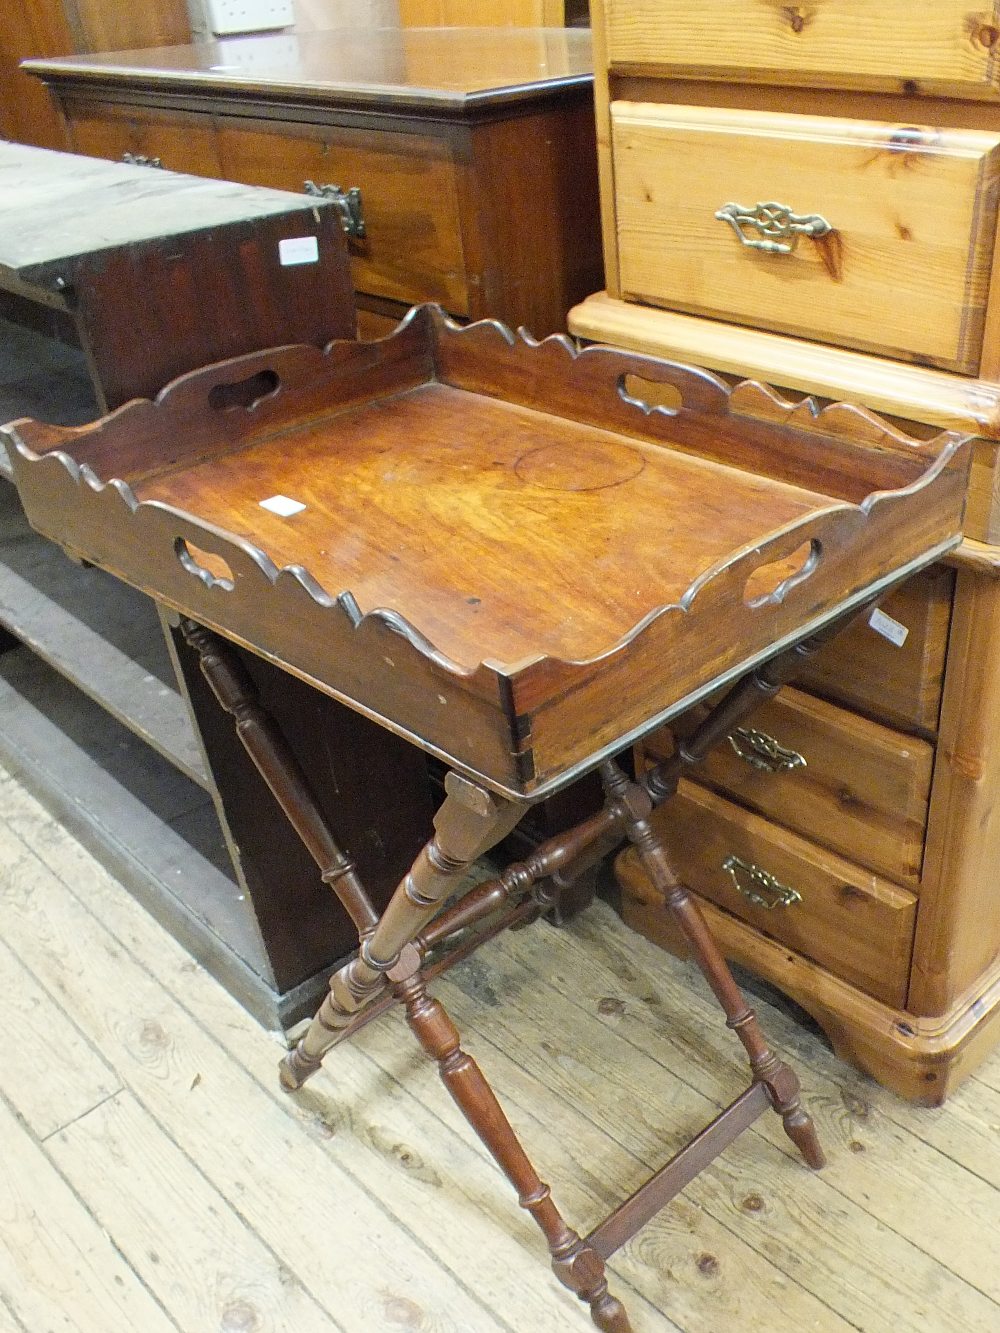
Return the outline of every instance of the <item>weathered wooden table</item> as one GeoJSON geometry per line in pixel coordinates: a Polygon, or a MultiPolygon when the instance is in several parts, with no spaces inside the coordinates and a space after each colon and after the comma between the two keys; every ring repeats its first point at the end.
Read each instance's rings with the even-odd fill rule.
{"type": "Polygon", "coordinates": [[[83,348],[99,405],[105,411],[135,396],[153,396],[171,379],[195,366],[274,344],[276,328],[290,340],[320,344],[353,330],[354,305],[339,215],[329,201],[24,146],[0,142],[0,299],[8,316],[48,310],[63,321],[83,348]]]}
{"type": "MultiPolygon", "coordinates": [[[[536,344],[489,322],[461,329],[427,306],[381,343],[275,350],[185,376],[153,403],[138,403],[81,433],[24,422],[8,431],[19,482],[31,520],[74,551],[155,592],[172,608],[214,694],[359,932],[359,953],[333,975],[327,999],[281,1070],[284,1087],[297,1090],[330,1048],[395,1000],[455,1099],[544,1233],[558,1278],[587,1302],[600,1329],[626,1333],[629,1319],[605,1282],[605,1260],[755,1119],[772,1107],[811,1167],[824,1161],[794,1073],[769,1048],[693,900],[677,878],[650,813],[675,792],[679,779],[846,622],[902,579],[958,544],[969,461],[968,438],[951,433],[918,443],[858,408],[791,406],[756,384],[728,388],[708,373],[598,347],[579,352],[561,337],[536,344]],[[751,1084],[660,1171],[584,1238],[565,1223],[442,1005],[427,993],[428,979],[503,927],[537,917],[594,857],[628,839],[747,1051],[751,1084]],[[372,901],[231,644],[243,645],[446,761],[450,769],[434,832],[382,912],[372,901]],[[497,843],[534,803],[595,768],[606,790],[603,809],[447,906],[470,862],[497,843]],[[726,685],[732,687],[675,754],[632,782],[614,756],[652,728],[726,685]],[[674,405],[650,409],[642,398],[652,382],[674,405]],[[433,949],[460,942],[434,962],[433,949]]],[[[372,801],[392,802],[392,789],[371,791],[372,801]]]]}

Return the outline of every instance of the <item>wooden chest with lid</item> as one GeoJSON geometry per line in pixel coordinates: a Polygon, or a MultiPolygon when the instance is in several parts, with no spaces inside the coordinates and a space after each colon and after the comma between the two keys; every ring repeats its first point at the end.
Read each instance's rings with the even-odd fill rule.
{"type": "Polygon", "coordinates": [[[355,314],[344,244],[335,208],[324,200],[319,207],[299,195],[118,164],[11,143],[0,143],[0,308],[17,317],[36,307],[63,321],[84,352],[97,403],[104,411],[140,395],[154,396],[164,384],[189,367],[256,349],[273,338],[276,327],[315,346],[354,333],[355,314]]]}

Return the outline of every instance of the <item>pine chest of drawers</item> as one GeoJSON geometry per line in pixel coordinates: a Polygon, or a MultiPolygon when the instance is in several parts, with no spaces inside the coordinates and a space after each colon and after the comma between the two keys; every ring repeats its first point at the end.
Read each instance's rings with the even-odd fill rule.
{"type": "MultiPolygon", "coordinates": [[[[570,329],[578,335],[768,381],[786,395],[853,400],[915,422],[972,428],[982,436],[969,495],[965,543],[955,561],[932,569],[893,595],[874,624],[856,627],[788,691],[714,754],[661,820],[678,864],[730,955],[788,993],[821,1023],[838,1051],[908,1098],[936,1104],[1000,1039],[1000,512],[996,441],[1000,438],[1000,266],[997,261],[1000,148],[1000,30],[993,7],[970,8],[947,0],[892,0],[875,8],[858,0],[819,0],[791,7],[755,0],[699,6],[680,0],[595,0],[592,6],[606,287],[570,312],[570,329]]],[[[673,948],[650,886],[627,852],[616,864],[627,921],[673,948]]],[[[669,752],[676,737],[663,731],[638,756],[640,764],[669,752]]]]}

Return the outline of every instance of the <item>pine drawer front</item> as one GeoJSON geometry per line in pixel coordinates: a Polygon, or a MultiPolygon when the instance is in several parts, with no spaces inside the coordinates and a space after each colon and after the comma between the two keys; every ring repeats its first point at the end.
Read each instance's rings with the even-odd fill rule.
{"type": "MultiPolygon", "coordinates": [[[[916,914],[916,897],[909,893],[687,781],[654,817],[676,872],[687,887],[869,994],[895,1007],[905,1006],[916,914]],[[755,905],[749,892],[774,906],[755,905]]],[[[637,866],[631,849],[623,859],[631,866],[627,879],[635,896],[657,896],[637,866]]]]}
{"type": "Polygon", "coordinates": [[[622,297],[975,374],[978,370],[995,231],[1000,137],[993,133],[913,127],[823,117],[618,101],[611,108],[620,286],[622,297]],[[775,204],[791,212],[775,220],[775,204]]]}
{"type": "Polygon", "coordinates": [[[249,121],[238,126],[220,125],[218,137],[223,174],[229,179],[302,193],[307,180],[317,186],[336,185],[345,191],[358,187],[365,235],[348,238],[353,278],[357,291],[410,304],[428,300],[439,301],[455,314],[469,313],[469,297],[461,231],[457,170],[447,144],[431,136],[324,126],[312,135],[287,134],[249,121]]]}
{"type": "Polygon", "coordinates": [[[812,659],[796,678],[796,685],[843,703],[892,726],[930,736],[938,729],[955,579],[954,571],[937,565],[914,576],[882,601],[876,622],[884,631],[873,628],[866,616],[858,619],[812,659]]]}
{"type": "MultiPolygon", "coordinates": [[[[749,723],[712,751],[696,773],[699,782],[868,868],[915,887],[919,883],[933,759],[932,746],[790,688],[756,710],[749,723]]],[[[650,760],[667,757],[673,749],[671,732],[665,728],[644,743],[650,760]]],[[[680,737],[688,736],[705,708],[681,718],[675,728],[680,737]]]]}
{"type": "Polygon", "coordinates": [[[970,5],[964,0],[871,0],[816,0],[806,5],[780,5],[771,0],[712,0],[711,4],[693,5],[687,0],[603,0],[609,64],[613,69],[666,75],[852,89],[931,92],[969,98],[995,98],[998,94],[997,48],[1000,20],[995,4],[970,5]]]}

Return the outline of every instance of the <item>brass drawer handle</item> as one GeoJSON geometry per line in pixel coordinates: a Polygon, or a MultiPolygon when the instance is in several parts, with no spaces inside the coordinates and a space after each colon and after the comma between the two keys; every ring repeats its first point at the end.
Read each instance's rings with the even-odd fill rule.
{"type": "Polygon", "coordinates": [[[800,236],[820,237],[829,233],[834,229],[821,215],[797,215],[786,205],[775,202],[759,202],[752,209],[735,203],[727,203],[715,213],[715,219],[729,223],[742,244],[749,248],[777,254],[789,254],[793,252],[800,236]],[[753,237],[746,233],[752,229],[759,231],[761,237],[753,237]]]}
{"type": "Polygon", "coordinates": [[[366,231],[362,208],[361,192],[359,187],[352,187],[345,191],[336,184],[319,184],[307,179],[304,183],[304,192],[309,195],[332,200],[340,215],[341,225],[346,235],[352,238],[364,238],[366,231]]]}
{"type": "Polygon", "coordinates": [[[152,167],[155,168],[163,169],[162,161],[160,157],[134,153],[127,151],[122,154],[122,162],[127,164],[152,167]]]}
{"type": "Polygon", "coordinates": [[[754,728],[738,727],[728,737],[729,743],[736,754],[754,769],[775,774],[781,772],[807,767],[807,761],[800,753],[782,746],[776,739],[754,728]]]}
{"type": "Polygon", "coordinates": [[[722,869],[730,875],[737,891],[753,905],[769,910],[780,907],[788,907],[802,901],[801,894],[795,889],[781,883],[773,876],[756,865],[731,854],[722,862],[722,869]]]}

